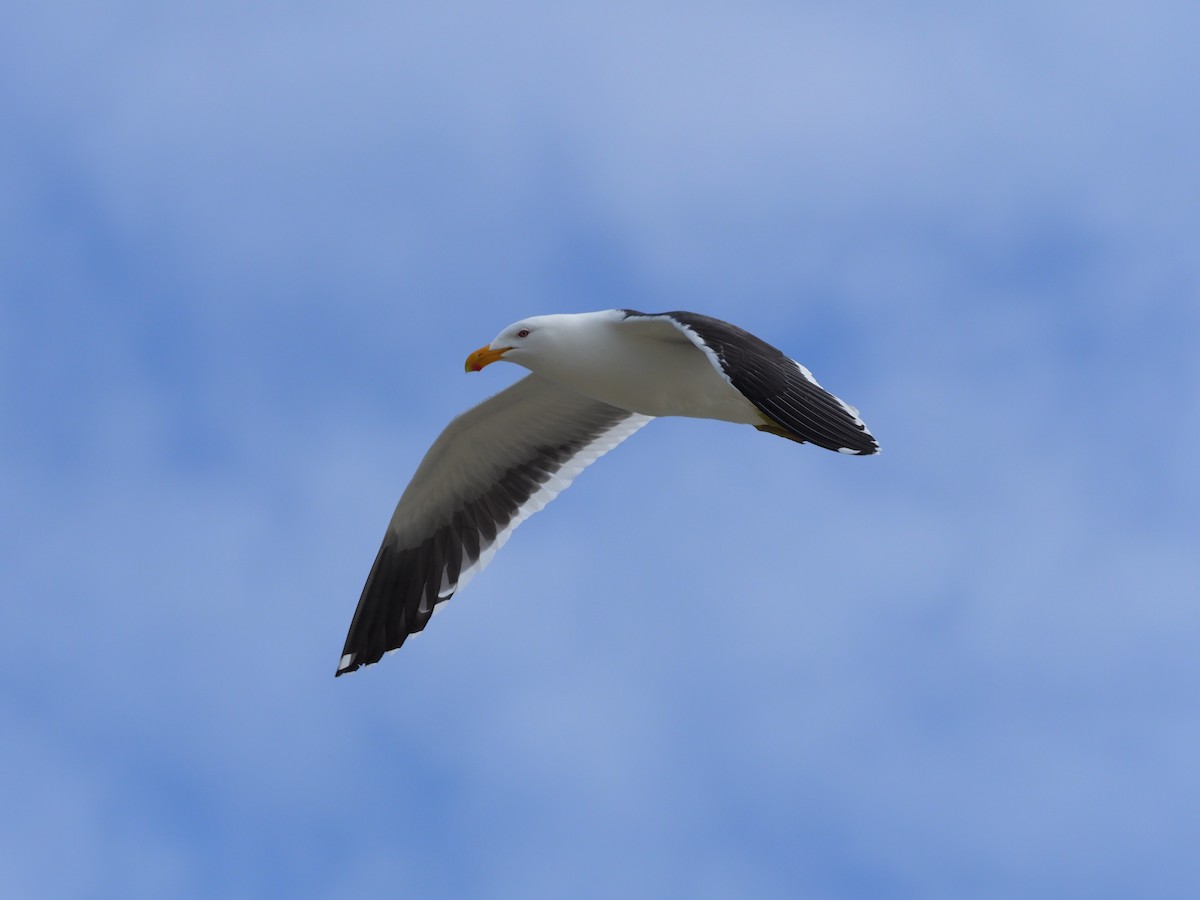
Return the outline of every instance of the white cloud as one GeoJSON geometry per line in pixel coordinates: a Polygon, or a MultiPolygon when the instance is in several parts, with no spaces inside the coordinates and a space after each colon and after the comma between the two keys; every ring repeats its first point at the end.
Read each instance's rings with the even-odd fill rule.
{"type": "Polygon", "coordinates": [[[1200,131],[1181,113],[1197,79],[1188,8],[1163,3],[1136,15],[1114,4],[814,12],[761,4],[747,8],[449,6],[415,9],[164,12],[137,7],[52,20],[30,8],[0,55],[14,135],[2,151],[12,201],[0,215],[0,407],[12,425],[3,444],[3,586],[16,611],[3,636],[11,693],[0,720],[15,760],[4,786],[27,812],[5,877],[23,894],[68,838],[86,878],[59,872],[44,893],[341,894],[351,887],[510,896],[579,892],[756,896],[1027,895],[1031,883],[1089,895],[1132,883],[1163,896],[1189,880],[1195,665],[1195,442],[1195,197],[1186,191],[1200,131]],[[459,376],[461,357],[519,314],[610,305],[698,308],[742,322],[796,355],[861,412],[885,445],[882,457],[854,461],[710,422],[655,422],[522,528],[492,567],[400,654],[351,679],[331,679],[342,635],[390,507],[438,427],[513,375],[459,376]]]}

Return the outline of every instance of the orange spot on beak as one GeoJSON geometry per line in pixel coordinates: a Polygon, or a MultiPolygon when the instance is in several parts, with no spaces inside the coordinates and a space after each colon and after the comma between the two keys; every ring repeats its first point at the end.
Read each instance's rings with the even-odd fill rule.
{"type": "Polygon", "coordinates": [[[478,372],[488,365],[501,359],[505,353],[509,351],[512,347],[505,347],[493,349],[489,346],[485,346],[473,352],[467,357],[464,368],[466,372],[478,372]]]}

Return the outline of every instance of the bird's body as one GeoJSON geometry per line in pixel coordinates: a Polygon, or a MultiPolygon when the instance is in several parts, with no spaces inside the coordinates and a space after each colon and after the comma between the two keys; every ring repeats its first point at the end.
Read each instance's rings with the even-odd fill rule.
{"type": "Polygon", "coordinates": [[[676,326],[664,319],[646,317],[629,318],[625,309],[581,314],[544,316],[529,321],[554,329],[556,352],[521,361],[533,372],[580,393],[619,408],[653,417],[680,416],[717,419],[742,424],[762,424],[762,415],[676,326]]]}
{"type": "Polygon", "coordinates": [[[354,614],[337,675],[374,662],[424,627],[433,611],[481,570],[522,520],[541,508],[590,463],[657,416],[679,416],[719,419],[854,455],[875,454],[879,447],[854,409],[821,388],[807,369],[744,330],[716,319],[687,312],[644,314],[627,309],[534,317],[509,325],[491,344],[468,356],[466,369],[476,371],[501,358],[525,366],[532,374],[453,420],[430,448],[397,506],[354,614]]]}

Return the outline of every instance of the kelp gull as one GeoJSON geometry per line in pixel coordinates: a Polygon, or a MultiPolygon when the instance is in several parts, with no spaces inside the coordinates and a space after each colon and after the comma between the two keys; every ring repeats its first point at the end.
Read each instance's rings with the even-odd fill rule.
{"type": "Polygon", "coordinates": [[[871,455],[880,448],[854,408],[823,389],[808,369],[745,330],[715,318],[688,312],[646,314],[628,309],[529,317],[505,328],[494,341],[467,357],[466,371],[478,371],[500,359],[529,368],[530,375],[454,419],[429,449],[398,503],[354,613],[336,676],[375,662],[425,627],[432,613],[483,568],[521,522],[549,502],[586,467],[657,416],[683,416],[724,420],[850,455],[871,455]]]}

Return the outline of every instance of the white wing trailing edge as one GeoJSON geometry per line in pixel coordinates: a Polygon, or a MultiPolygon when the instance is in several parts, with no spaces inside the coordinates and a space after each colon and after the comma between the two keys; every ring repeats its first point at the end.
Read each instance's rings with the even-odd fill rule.
{"type": "Polygon", "coordinates": [[[532,374],[453,420],[429,449],[397,505],[354,614],[336,674],[341,675],[374,662],[424,628],[437,605],[449,599],[486,566],[520,523],[543,507],[574,480],[582,470],[647,423],[652,418],[612,407],[532,374]]]}

